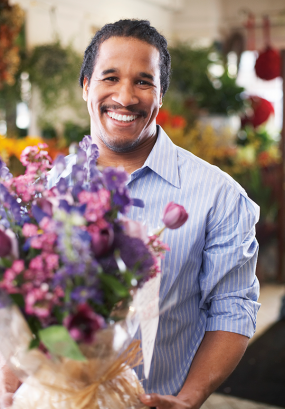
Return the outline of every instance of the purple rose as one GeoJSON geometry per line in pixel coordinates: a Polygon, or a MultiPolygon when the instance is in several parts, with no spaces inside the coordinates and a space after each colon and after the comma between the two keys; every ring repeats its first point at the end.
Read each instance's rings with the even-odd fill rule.
{"type": "Polygon", "coordinates": [[[172,202],[168,203],[164,210],[162,220],[166,227],[170,229],[176,229],[180,227],[186,222],[188,218],[188,214],[183,206],[173,203],[175,202],[172,202]]]}
{"type": "Polygon", "coordinates": [[[12,250],[12,245],[11,240],[7,235],[5,232],[0,229],[0,257],[4,257],[9,256],[12,250]]]}
{"type": "Polygon", "coordinates": [[[105,322],[102,316],[98,315],[92,310],[88,304],[80,304],[75,314],[69,316],[64,319],[64,324],[68,330],[71,336],[74,340],[78,342],[91,343],[94,341],[96,332],[105,326],[105,322]]]}

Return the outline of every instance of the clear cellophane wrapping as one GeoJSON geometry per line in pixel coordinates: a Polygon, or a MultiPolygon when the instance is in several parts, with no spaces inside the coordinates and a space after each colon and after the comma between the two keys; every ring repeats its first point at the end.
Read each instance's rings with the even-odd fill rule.
{"type": "Polygon", "coordinates": [[[0,352],[17,376],[24,382],[15,395],[12,409],[129,409],[144,408],[138,397],[144,391],[133,369],[137,365],[142,361],[140,342],[132,339],[138,324],[135,319],[127,319],[120,321],[97,333],[95,342],[91,345],[82,345],[81,349],[87,361],[77,361],[65,358],[53,357],[48,357],[38,349],[28,349],[32,338],[32,334],[19,310],[14,305],[0,309],[0,352]]]}

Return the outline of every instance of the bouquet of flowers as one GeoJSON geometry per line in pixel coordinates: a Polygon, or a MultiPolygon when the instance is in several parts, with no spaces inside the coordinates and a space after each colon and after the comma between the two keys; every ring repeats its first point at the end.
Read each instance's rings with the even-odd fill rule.
{"type": "MultiPolygon", "coordinates": [[[[159,233],[148,236],[146,226],[124,217],[132,205],[143,207],[142,200],[131,198],[125,184],[129,177],[123,168],[97,168],[97,161],[99,154],[97,146],[93,144],[90,136],[86,136],[80,144],[70,178],[61,178],[51,190],[46,188],[48,173],[52,165],[44,144],[27,148],[22,152],[21,161],[26,168],[25,175],[13,178],[5,164],[0,159],[0,351],[13,369],[24,383],[12,407],[16,409],[53,408],[113,408],[141,407],[138,396],[143,390],[132,368],[141,362],[140,342],[132,339],[138,327],[139,303],[133,301],[139,295],[141,301],[145,285],[158,278],[160,271],[160,259],[168,248],[159,238],[159,233]]],[[[168,228],[179,228],[187,219],[188,215],[181,206],[170,203],[164,211],[163,220],[168,228]]],[[[65,169],[65,159],[60,155],[53,164],[59,174],[65,169]]]]}

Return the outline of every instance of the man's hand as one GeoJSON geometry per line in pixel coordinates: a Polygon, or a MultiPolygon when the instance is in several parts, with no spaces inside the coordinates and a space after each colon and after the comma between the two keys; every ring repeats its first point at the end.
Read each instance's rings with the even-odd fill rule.
{"type": "Polygon", "coordinates": [[[1,356],[0,359],[0,364],[2,363],[0,366],[0,409],[8,408],[8,407],[12,405],[13,397],[14,393],[18,388],[21,384],[21,383],[7,365],[3,365],[3,358],[1,363],[1,356]]]}
{"type": "Polygon", "coordinates": [[[177,397],[169,395],[165,395],[165,396],[153,393],[152,394],[146,395],[141,395],[140,398],[141,402],[150,407],[154,407],[158,409],[195,409],[199,407],[197,406],[196,408],[190,404],[185,402],[181,399],[177,397]]]}
{"type": "Polygon", "coordinates": [[[248,342],[248,338],[239,334],[222,331],[215,331],[211,332],[206,332],[203,340],[194,358],[185,382],[177,397],[169,395],[164,396],[156,394],[142,395],[140,398],[145,405],[162,409],[199,409],[212,392],[214,392],[221,383],[227,378],[237,365],[246,349],[248,342]]]}

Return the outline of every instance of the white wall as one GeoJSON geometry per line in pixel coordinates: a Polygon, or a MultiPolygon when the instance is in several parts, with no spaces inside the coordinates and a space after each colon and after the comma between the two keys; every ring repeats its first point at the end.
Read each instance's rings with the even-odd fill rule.
{"type": "Polygon", "coordinates": [[[26,12],[27,27],[26,25],[27,44],[29,48],[39,44],[51,42],[54,38],[55,31],[57,32],[63,44],[66,45],[71,42],[78,51],[83,52],[94,34],[94,31],[109,22],[113,22],[122,18],[132,18],[147,19],[163,34],[167,37],[171,37],[172,27],[173,11],[180,9],[183,0],[92,0],[13,0],[14,3],[18,3],[26,12]]]}

